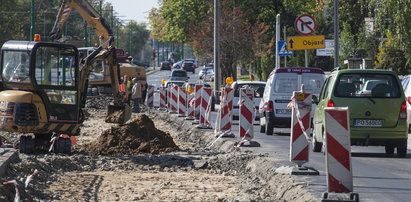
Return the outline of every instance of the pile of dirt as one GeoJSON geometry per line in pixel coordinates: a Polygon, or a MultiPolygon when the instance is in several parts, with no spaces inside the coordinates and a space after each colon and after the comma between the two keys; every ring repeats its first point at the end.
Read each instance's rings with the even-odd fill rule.
{"type": "Polygon", "coordinates": [[[94,141],[89,144],[84,146],[83,149],[94,155],[126,155],[149,154],[167,153],[179,150],[173,139],[169,134],[157,129],[151,119],[147,115],[142,114],[131,120],[124,125],[113,127],[105,131],[94,141]]]}

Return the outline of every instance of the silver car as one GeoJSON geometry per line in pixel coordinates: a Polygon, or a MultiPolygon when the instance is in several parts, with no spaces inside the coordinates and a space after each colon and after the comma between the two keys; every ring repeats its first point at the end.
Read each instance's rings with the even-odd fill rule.
{"type": "Polygon", "coordinates": [[[178,70],[173,70],[171,73],[170,80],[173,81],[185,81],[189,79],[188,75],[187,77],[187,72],[184,70],[180,70],[176,69],[178,70]]]}

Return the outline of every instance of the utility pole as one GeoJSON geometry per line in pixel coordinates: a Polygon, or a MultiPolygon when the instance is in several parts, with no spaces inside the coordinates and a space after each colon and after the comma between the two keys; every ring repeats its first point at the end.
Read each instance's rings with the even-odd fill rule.
{"type": "Polygon", "coordinates": [[[280,65],[278,49],[278,45],[280,38],[280,34],[281,30],[280,25],[280,14],[277,14],[276,17],[276,34],[275,41],[276,39],[275,48],[275,67],[276,69],[280,68],[280,65]]]}
{"type": "Polygon", "coordinates": [[[338,0],[334,0],[334,68],[339,67],[339,17],[338,12],[339,4],[338,0]]]}
{"type": "Polygon", "coordinates": [[[31,19],[30,36],[30,40],[31,42],[34,38],[34,35],[36,31],[36,13],[35,4],[35,0],[32,0],[31,3],[31,19]]]}
{"type": "MultiPolygon", "coordinates": [[[[283,34],[283,38],[285,42],[287,38],[286,37],[286,26],[284,26],[283,34]]],[[[287,66],[287,56],[284,56],[284,68],[288,67],[287,66]]]]}
{"type": "Polygon", "coordinates": [[[214,0],[214,70],[215,74],[214,83],[214,88],[215,98],[219,99],[218,98],[218,93],[220,85],[219,84],[220,79],[221,75],[220,64],[220,9],[219,0],[214,0]]]}

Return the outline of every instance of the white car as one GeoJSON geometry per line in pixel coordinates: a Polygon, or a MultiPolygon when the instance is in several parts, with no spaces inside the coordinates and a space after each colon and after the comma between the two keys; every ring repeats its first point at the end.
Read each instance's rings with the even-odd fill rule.
{"type": "MultiPolygon", "coordinates": [[[[411,75],[406,75],[408,76],[404,76],[404,78],[402,80],[402,84],[404,91],[405,96],[407,100],[406,99],[407,107],[407,121],[410,126],[411,124],[411,75]]],[[[411,130],[410,127],[409,130],[411,130]]]]}
{"type": "MultiPolygon", "coordinates": [[[[268,135],[272,135],[274,127],[291,127],[291,109],[286,107],[291,100],[293,91],[299,91],[301,84],[304,84],[305,92],[318,96],[325,80],[325,76],[323,70],[316,68],[280,68],[272,71],[268,78],[263,97],[258,109],[260,116],[260,132],[264,132],[268,135]]],[[[315,110],[315,105],[313,105],[312,115],[315,110]]]]}
{"type": "MultiPolygon", "coordinates": [[[[233,109],[232,113],[233,117],[233,119],[238,119],[239,117],[239,106],[238,101],[239,103],[239,98],[240,92],[239,94],[239,89],[247,85],[251,87],[254,91],[254,96],[253,98],[255,109],[258,109],[259,104],[263,95],[264,89],[266,85],[266,82],[256,81],[235,81],[231,86],[234,90],[233,109]]],[[[255,112],[255,118],[259,118],[259,114],[255,112]]]]}

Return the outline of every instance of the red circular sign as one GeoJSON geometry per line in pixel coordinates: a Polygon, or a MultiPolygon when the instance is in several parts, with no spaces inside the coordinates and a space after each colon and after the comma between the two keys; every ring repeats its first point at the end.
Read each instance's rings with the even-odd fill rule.
{"type": "Polygon", "coordinates": [[[315,32],[316,27],[317,25],[314,17],[306,14],[305,14],[298,16],[294,23],[295,31],[302,35],[310,35],[315,32]]]}

